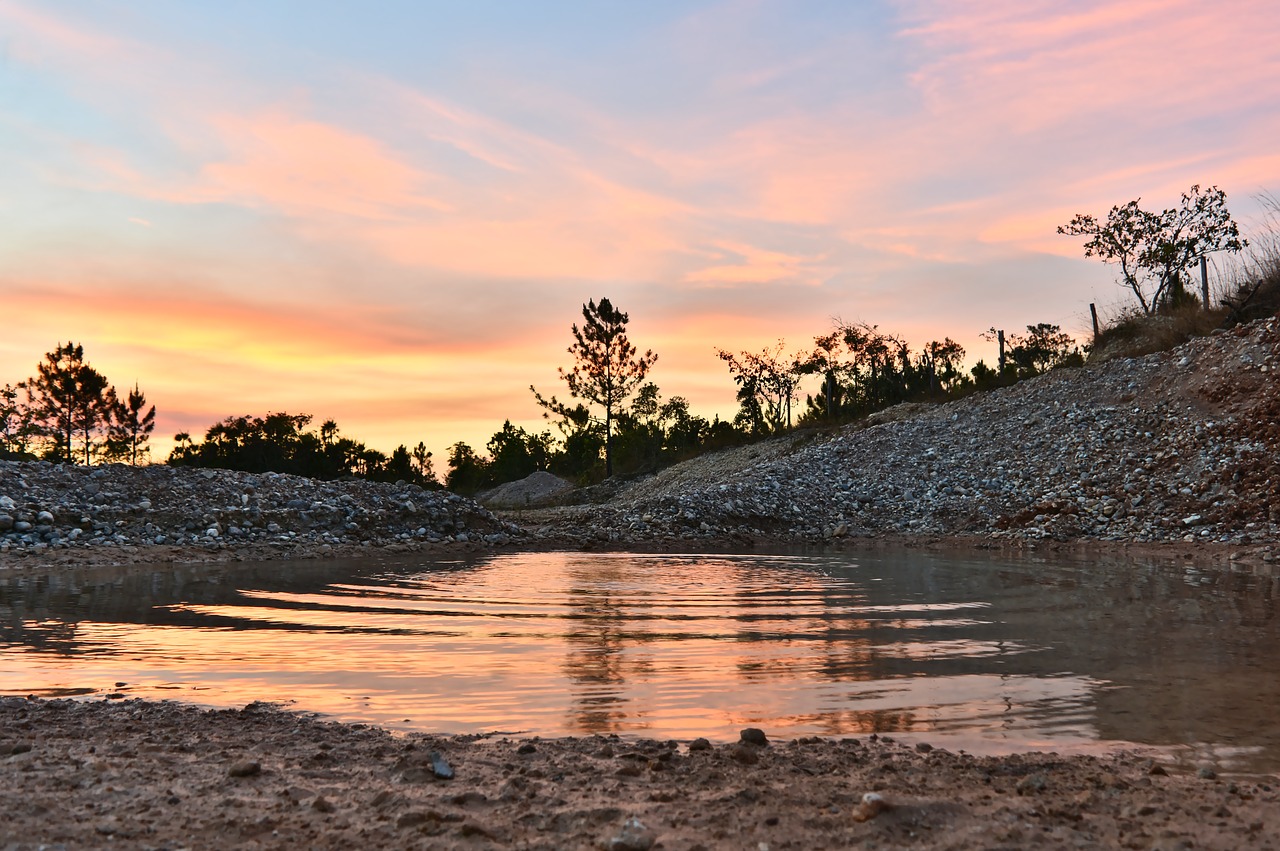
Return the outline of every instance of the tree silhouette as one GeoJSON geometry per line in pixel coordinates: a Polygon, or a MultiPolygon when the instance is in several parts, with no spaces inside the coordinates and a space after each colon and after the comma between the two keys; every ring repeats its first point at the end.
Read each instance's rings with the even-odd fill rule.
{"type": "Polygon", "coordinates": [[[52,459],[70,462],[74,461],[73,443],[78,434],[83,438],[84,464],[92,461],[93,433],[104,419],[107,384],[105,377],[86,362],[82,345],[69,342],[44,355],[46,359],[37,366],[37,375],[25,382],[29,402],[40,433],[52,443],[46,454],[52,459]]]}
{"type": "MultiPolygon", "coordinates": [[[[590,300],[582,309],[584,324],[580,329],[576,323],[572,327],[574,342],[566,351],[576,359],[573,368],[567,373],[562,367],[557,372],[567,385],[571,396],[604,408],[605,477],[613,476],[612,436],[614,418],[622,403],[638,388],[657,359],[657,355],[649,349],[641,356],[626,336],[627,314],[614,308],[608,298],[602,298],[598,305],[590,300]]],[[[531,386],[539,405],[562,417],[569,417],[572,411],[553,397],[546,400],[531,386]]]]}
{"type": "Polygon", "coordinates": [[[1248,243],[1240,237],[1238,227],[1227,210],[1225,192],[1215,186],[1202,193],[1199,185],[1182,194],[1179,207],[1153,213],[1139,208],[1140,198],[1112,208],[1103,223],[1090,214],[1078,214],[1067,224],[1056,228],[1059,234],[1091,237],[1084,245],[1085,257],[1097,257],[1105,263],[1117,263],[1121,274],[1120,283],[1132,291],[1146,315],[1187,298],[1184,288],[1189,268],[1207,254],[1219,251],[1240,252],[1248,243]]]}
{"type": "Polygon", "coordinates": [[[108,446],[108,457],[119,458],[135,466],[149,454],[149,438],[155,427],[156,410],[154,405],[144,411],[147,400],[135,382],[135,387],[123,402],[118,399],[113,388],[108,394],[109,417],[108,446]]]}

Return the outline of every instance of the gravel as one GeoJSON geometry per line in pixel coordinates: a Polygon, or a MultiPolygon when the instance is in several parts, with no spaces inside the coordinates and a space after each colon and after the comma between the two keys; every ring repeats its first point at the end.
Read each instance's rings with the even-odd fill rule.
{"type": "Polygon", "coordinates": [[[0,462],[0,555],[26,555],[109,550],[125,560],[144,561],[162,551],[182,550],[213,553],[247,550],[315,555],[368,547],[463,544],[474,546],[505,546],[519,539],[521,531],[472,501],[447,492],[404,483],[388,484],[357,480],[323,481],[275,473],[254,474],[235,471],[162,466],[133,467],[118,465],[90,467],[42,462],[0,462]]]}

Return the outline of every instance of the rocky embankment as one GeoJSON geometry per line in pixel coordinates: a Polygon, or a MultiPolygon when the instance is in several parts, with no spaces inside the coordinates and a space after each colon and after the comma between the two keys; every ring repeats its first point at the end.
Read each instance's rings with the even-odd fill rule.
{"type": "Polygon", "coordinates": [[[249,554],[258,557],[344,553],[370,547],[402,549],[434,545],[502,546],[511,542],[520,531],[472,501],[444,491],[356,480],[322,481],[274,473],[259,474],[156,465],[136,468],[118,465],[90,467],[42,462],[0,462],[0,555],[39,554],[73,556],[90,550],[123,560],[147,561],[249,554]]]}
{"type": "Polygon", "coordinates": [[[1173,351],[1053,373],[1003,389],[936,406],[913,405],[883,413],[880,424],[850,426],[829,434],[801,434],[701,458],[623,487],[607,504],[527,512],[517,518],[530,529],[581,543],[740,541],[816,542],[872,536],[951,537],[1022,541],[1097,541],[1117,543],[1221,543],[1252,548],[1265,560],[1273,560],[1280,527],[1280,321],[1274,318],[1195,340],[1173,351]]]}

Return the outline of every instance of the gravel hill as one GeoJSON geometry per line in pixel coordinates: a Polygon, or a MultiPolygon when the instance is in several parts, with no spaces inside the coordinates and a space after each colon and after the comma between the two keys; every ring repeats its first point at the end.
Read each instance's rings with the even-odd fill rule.
{"type": "Polygon", "coordinates": [[[559,534],[612,542],[715,539],[812,541],[883,534],[1131,542],[1218,542],[1271,548],[1280,533],[1280,322],[1273,318],[1193,341],[1172,351],[1078,369],[1060,370],[1011,387],[938,406],[909,405],[883,413],[875,424],[854,424],[831,434],[802,434],[696,459],[624,487],[605,505],[526,513],[520,521],[546,535],[559,534]]]}

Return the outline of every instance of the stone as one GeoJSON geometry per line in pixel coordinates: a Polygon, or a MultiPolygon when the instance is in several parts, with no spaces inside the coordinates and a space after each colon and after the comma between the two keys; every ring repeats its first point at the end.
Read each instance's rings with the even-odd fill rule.
{"type": "Polygon", "coordinates": [[[691,741],[688,746],[689,752],[710,751],[713,747],[707,738],[700,737],[691,741]]]}
{"type": "Polygon", "coordinates": [[[1033,774],[1022,778],[1018,781],[1015,787],[1016,792],[1020,795],[1026,795],[1035,794],[1044,791],[1047,786],[1047,778],[1042,774],[1033,774]]]}
{"type": "Polygon", "coordinates": [[[626,819],[617,834],[607,840],[603,846],[608,851],[649,851],[654,845],[657,837],[635,815],[626,819]]]}
{"type": "Polygon", "coordinates": [[[228,770],[228,776],[238,778],[250,777],[258,775],[262,772],[262,767],[259,762],[248,760],[233,763],[228,770]]]}
{"type": "Polygon", "coordinates": [[[442,755],[432,750],[428,756],[434,776],[441,779],[452,779],[454,776],[454,770],[442,755]]]}
{"type": "Polygon", "coordinates": [[[768,741],[764,732],[758,728],[746,728],[740,731],[740,741],[743,743],[762,747],[768,745],[768,741]]]}
{"type": "Polygon", "coordinates": [[[868,792],[863,795],[852,814],[853,820],[861,823],[872,819],[892,808],[888,800],[880,794],[875,792],[868,792]]]}

